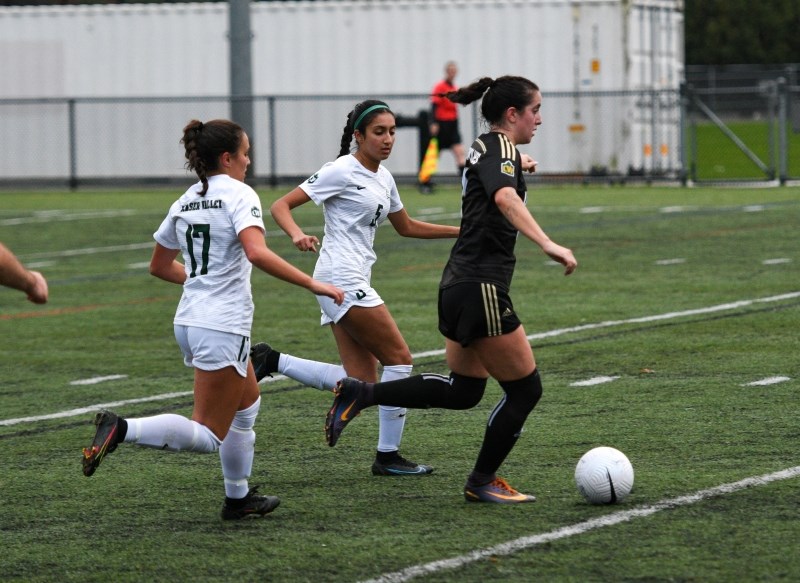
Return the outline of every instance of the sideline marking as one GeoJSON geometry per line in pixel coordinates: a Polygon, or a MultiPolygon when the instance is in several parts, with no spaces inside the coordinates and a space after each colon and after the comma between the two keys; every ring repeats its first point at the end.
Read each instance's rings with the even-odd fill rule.
{"type": "MultiPolygon", "coordinates": [[[[778,295],[734,302],[701,308],[622,320],[613,320],[559,329],[526,335],[528,340],[546,339],[571,333],[606,328],[635,323],[648,323],[657,321],[673,319],[681,317],[699,315],[731,310],[759,303],[768,303],[799,298],[800,291],[778,295]]],[[[419,358],[431,356],[439,356],[445,353],[443,348],[414,354],[413,358],[419,358]]]]}
{"type": "Polygon", "coordinates": [[[679,213],[686,212],[693,209],[693,207],[677,205],[675,206],[668,206],[660,208],[659,212],[666,214],[679,213]]]}
{"type": "Polygon", "coordinates": [[[193,395],[193,391],[187,391],[183,392],[177,392],[141,398],[97,404],[86,407],[68,410],[46,415],[4,420],[0,420],[0,426],[8,426],[23,423],[62,418],[71,417],[97,412],[101,409],[109,409],[125,405],[170,399],[189,396],[193,395]]]}
{"type": "Polygon", "coordinates": [[[79,212],[69,212],[61,210],[37,211],[32,216],[4,219],[0,220],[0,226],[10,226],[33,223],[48,223],[57,221],[61,222],[78,220],[104,218],[114,218],[122,216],[132,216],[137,214],[137,211],[130,209],[121,209],[119,210],[98,210],[79,212]]]}
{"type": "MultiPolygon", "coordinates": [[[[578,332],[635,323],[645,323],[682,317],[731,310],[752,305],[758,303],[766,303],[792,299],[800,297],[800,291],[767,297],[745,300],[690,310],[621,320],[606,321],[527,335],[528,340],[550,338],[574,332],[578,332]]],[[[100,409],[136,403],[164,400],[191,395],[192,391],[170,393],[144,398],[90,406],[89,407],[39,416],[12,419],[0,420],[0,426],[6,426],[57,418],[76,416],[100,409]]],[[[444,355],[444,348],[416,353],[411,356],[416,359],[444,355]]],[[[281,374],[274,377],[265,377],[260,384],[282,380],[287,378],[281,374]]]]}
{"type": "Polygon", "coordinates": [[[762,486],[774,481],[789,479],[800,476],[800,465],[791,468],[698,491],[692,494],[664,500],[654,504],[617,512],[564,527],[545,533],[523,537],[487,548],[474,551],[460,556],[412,566],[402,570],[384,574],[362,583],[401,583],[423,575],[435,573],[447,569],[455,569],[491,556],[508,555],[541,544],[580,534],[597,529],[652,515],[663,510],[689,505],[714,497],[735,492],[749,487],[762,486]]]}
{"type": "Polygon", "coordinates": [[[45,260],[46,261],[41,261],[30,263],[26,263],[25,266],[29,269],[39,269],[55,265],[55,261],[45,260]]]}
{"type": "Polygon", "coordinates": [[[611,382],[620,378],[619,376],[600,376],[596,377],[582,381],[577,381],[569,384],[571,385],[569,386],[578,387],[592,386],[606,383],[611,382]]]}
{"type": "Polygon", "coordinates": [[[672,259],[664,259],[655,261],[655,265],[669,265],[682,264],[686,262],[686,258],[676,258],[672,259]]]}
{"type": "Polygon", "coordinates": [[[786,376],[778,376],[774,377],[770,377],[756,381],[748,383],[743,384],[740,386],[765,386],[779,383],[784,382],[791,380],[791,378],[786,376]]]}
{"type": "Polygon", "coordinates": [[[101,253],[110,253],[122,251],[127,251],[145,249],[149,249],[153,247],[154,243],[141,243],[117,245],[102,247],[91,247],[75,249],[70,249],[61,251],[36,253],[24,255],[25,259],[45,259],[63,257],[71,257],[101,253]]]}
{"type": "Polygon", "coordinates": [[[772,259],[767,259],[762,261],[763,266],[764,265],[773,265],[786,264],[791,262],[791,258],[776,258],[772,259]]]}
{"type": "Polygon", "coordinates": [[[116,374],[118,375],[112,375],[95,377],[84,379],[75,380],[68,383],[71,385],[92,385],[111,380],[115,380],[127,378],[129,375],[116,374]]]}

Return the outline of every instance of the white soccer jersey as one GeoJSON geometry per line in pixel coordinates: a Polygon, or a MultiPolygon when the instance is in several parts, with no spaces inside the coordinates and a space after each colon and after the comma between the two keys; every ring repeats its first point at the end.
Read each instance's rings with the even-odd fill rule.
{"type": "Polygon", "coordinates": [[[299,186],[316,204],[322,206],[325,222],[324,235],[314,273],[316,279],[333,284],[347,291],[370,285],[371,268],[377,258],[373,248],[376,229],[390,214],[403,208],[395,181],[390,172],[381,165],[376,173],[368,170],[352,155],[346,155],[326,164],[317,172],[299,186]]]}
{"type": "Polygon", "coordinates": [[[252,267],[237,236],[245,228],[256,226],[265,232],[259,197],[251,187],[224,174],[209,177],[209,188],[204,197],[197,194],[203,185],[199,182],[186,191],[170,208],[168,214],[154,235],[155,240],[165,248],[181,250],[187,276],[174,320],[175,324],[207,328],[249,337],[253,318],[253,304],[250,279],[252,267]]]}

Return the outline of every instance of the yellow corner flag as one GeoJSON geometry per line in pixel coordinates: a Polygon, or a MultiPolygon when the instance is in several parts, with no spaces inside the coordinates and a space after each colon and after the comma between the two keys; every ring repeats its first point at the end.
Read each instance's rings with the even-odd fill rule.
{"type": "Polygon", "coordinates": [[[426,150],[419,172],[418,177],[420,183],[427,183],[433,174],[435,174],[438,168],[438,161],[439,155],[438,140],[436,137],[432,137],[426,150]]]}

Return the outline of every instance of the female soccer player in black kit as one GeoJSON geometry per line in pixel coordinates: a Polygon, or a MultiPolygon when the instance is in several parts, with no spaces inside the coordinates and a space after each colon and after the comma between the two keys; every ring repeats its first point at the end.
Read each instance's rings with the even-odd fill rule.
{"type": "Polygon", "coordinates": [[[535,161],[519,152],[515,146],[529,143],[541,122],[541,94],[536,84],[517,75],[496,78],[483,78],[446,96],[455,103],[468,104],[482,97],[481,112],[491,129],[476,139],[469,150],[466,167],[460,233],[443,273],[438,299],[439,329],[446,339],[446,356],[451,375],[422,374],[395,381],[371,384],[347,377],[338,383],[334,403],[326,418],[326,437],[330,446],[334,446],[346,424],[363,409],[377,404],[416,408],[470,409],[482,400],[489,375],[497,380],[505,394],[491,413],[480,452],[464,487],[465,500],[477,502],[515,503],[534,502],[536,497],[518,492],[496,473],[517,441],[526,420],[543,392],[532,349],[508,295],[515,264],[514,250],[518,232],[540,247],[545,254],[563,265],[567,276],[578,267],[572,251],[550,240],[527,209],[523,171],[535,171],[535,161]]]}

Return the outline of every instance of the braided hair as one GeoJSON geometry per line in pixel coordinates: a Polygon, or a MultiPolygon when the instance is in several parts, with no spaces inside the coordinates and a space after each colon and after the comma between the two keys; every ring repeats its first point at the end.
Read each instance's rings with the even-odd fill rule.
{"type": "Polygon", "coordinates": [[[193,120],[188,123],[183,130],[183,136],[181,140],[185,148],[185,169],[195,171],[203,186],[199,193],[202,197],[208,192],[208,175],[216,173],[219,168],[219,158],[224,152],[234,154],[239,150],[244,132],[243,128],[232,121],[221,119],[217,119],[204,123],[198,120],[193,120]]]}

